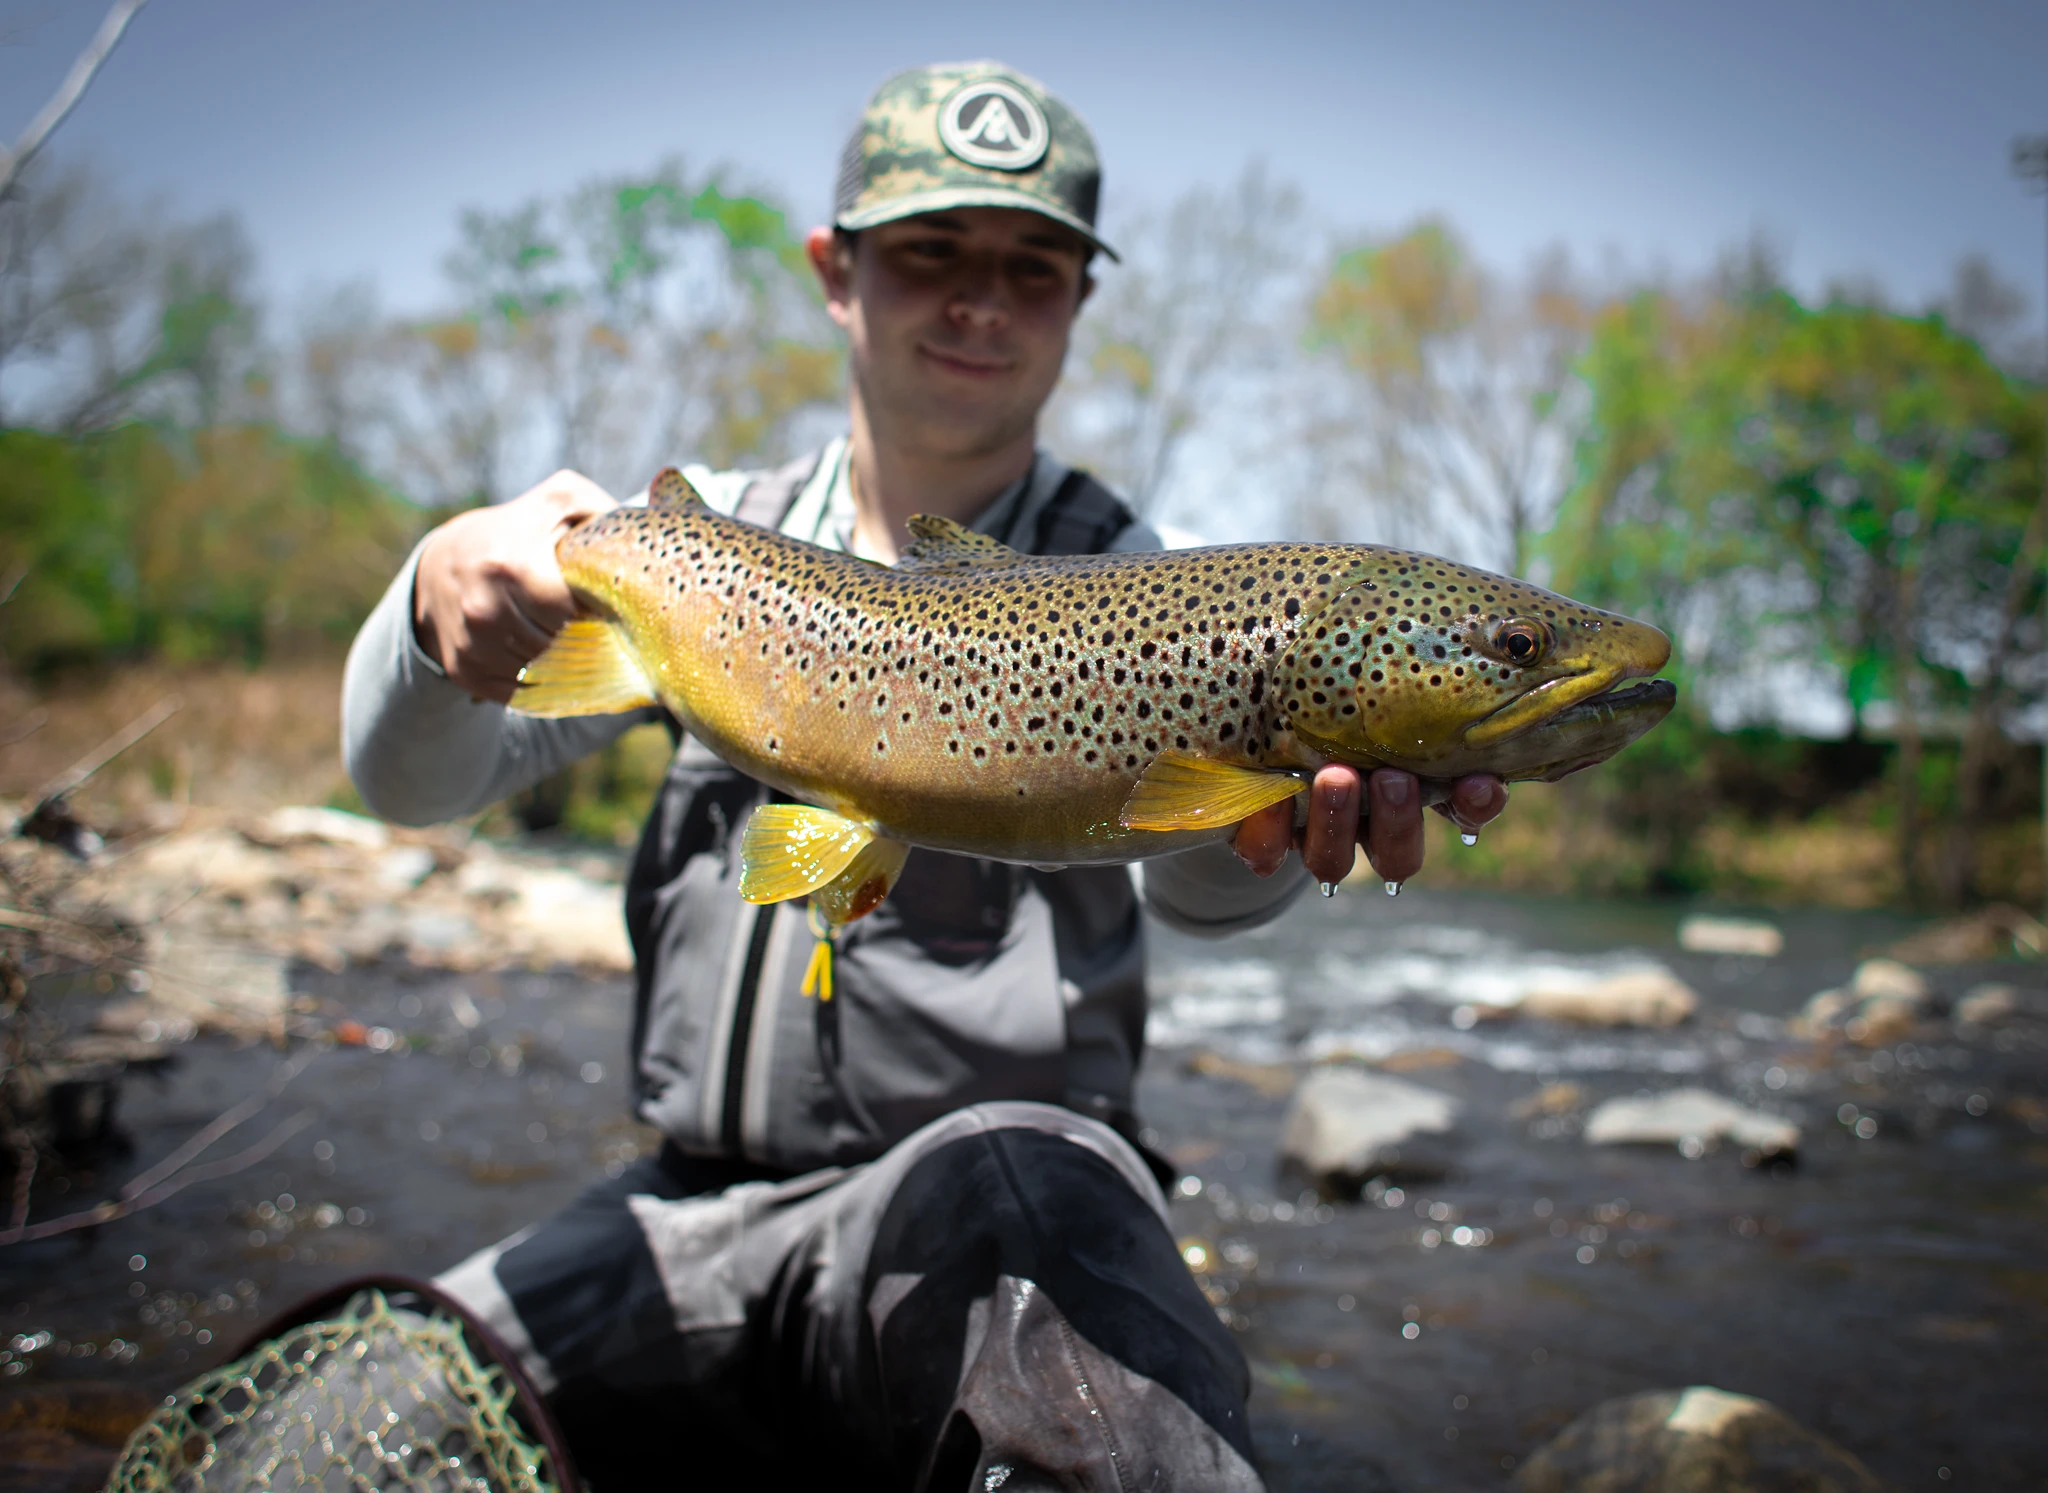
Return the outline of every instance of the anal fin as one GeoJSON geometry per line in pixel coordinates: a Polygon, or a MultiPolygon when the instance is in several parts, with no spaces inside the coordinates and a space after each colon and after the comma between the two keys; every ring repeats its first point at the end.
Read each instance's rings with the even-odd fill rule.
{"type": "Polygon", "coordinates": [[[829,926],[843,926],[869,914],[887,898],[904,866],[910,847],[902,842],[878,837],[868,841],[837,877],[811,893],[811,902],[829,926]]]}
{"type": "Polygon", "coordinates": [[[780,902],[811,893],[835,881],[877,838],[871,826],[823,808],[798,804],[765,804],[753,811],[742,837],[740,892],[745,901],[758,904],[780,902]]]}
{"type": "Polygon", "coordinates": [[[547,650],[521,670],[520,683],[510,702],[510,708],[530,716],[556,718],[618,713],[658,703],[657,694],[626,646],[622,632],[612,623],[602,619],[582,618],[566,623],[547,650]]]}
{"type": "Polygon", "coordinates": [[[1308,786],[1292,772],[1243,766],[1170,751],[1154,759],[1133,788],[1121,812],[1120,824],[1131,830],[1172,831],[1213,828],[1236,823],[1259,810],[1292,797],[1308,786]]]}

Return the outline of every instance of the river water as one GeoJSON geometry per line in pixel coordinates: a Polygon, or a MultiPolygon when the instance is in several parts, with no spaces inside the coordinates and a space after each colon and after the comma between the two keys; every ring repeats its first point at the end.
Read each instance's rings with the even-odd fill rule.
{"type": "MultiPolygon", "coordinates": [[[[1906,926],[1878,915],[1782,914],[1787,950],[1775,959],[1687,957],[1675,945],[1680,907],[1431,893],[1417,886],[1398,900],[1349,891],[1221,946],[1157,936],[1153,1038],[1140,1098],[1156,1142],[1182,1169],[1173,1226],[1253,1366],[1257,1445],[1275,1491],[1501,1488],[1514,1465],[1576,1415],[1617,1394],[1700,1383],[1763,1397],[1847,1447],[1902,1489],[2048,1487],[2048,970],[2018,963],[1934,970],[1937,1009],[1987,977],[2019,985],[2026,1017],[1981,1033],[1936,1021],[1892,1048],[1817,1048],[1787,1037],[1783,1019],[1906,926]],[[1365,1198],[1319,1198],[1275,1165],[1290,1070],[1348,1053],[1455,1096],[1464,1107],[1440,1178],[1371,1185],[1365,1198]],[[1588,1147],[1576,1117],[1602,1098],[1696,1084],[1799,1122],[1805,1135],[1795,1168],[1748,1168],[1732,1150],[1588,1147]],[[1544,967],[1600,968],[1651,959],[1702,994],[1700,1017],[1673,1032],[1598,1032],[1470,1019],[1473,1004],[1510,997],[1544,967]],[[1525,1100],[1574,1083],[1582,1103],[1532,1112],[1525,1100]]],[[[92,1203],[292,1062],[303,1065],[269,1108],[217,1148],[226,1153],[295,1118],[306,1121],[268,1160],[90,1233],[0,1251],[0,1389],[115,1380],[156,1394],[221,1359],[260,1320],[317,1286],[367,1270],[428,1274],[564,1204],[598,1170],[621,1167],[652,1139],[623,1115],[627,986],[561,975],[452,976],[389,966],[337,976],[303,969],[293,982],[321,1017],[368,1027],[369,1043],[281,1052],[201,1039],[160,1077],[130,1080],[120,1114],[135,1150],[37,1210],[92,1203]]]]}

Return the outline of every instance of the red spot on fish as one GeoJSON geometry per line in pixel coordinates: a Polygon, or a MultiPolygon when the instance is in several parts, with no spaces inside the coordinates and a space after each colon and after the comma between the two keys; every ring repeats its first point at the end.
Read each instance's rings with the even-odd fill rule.
{"type": "Polygon", "coordinates": [[[862,883],[849,903],[849,921],[856,920],[871,912],[885,900],[889,889],[886,877],[877,875],[862,883]]]}

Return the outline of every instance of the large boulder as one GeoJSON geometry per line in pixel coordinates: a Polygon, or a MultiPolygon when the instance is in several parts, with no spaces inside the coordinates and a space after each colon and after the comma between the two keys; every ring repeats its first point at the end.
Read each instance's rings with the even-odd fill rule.
{"type": "Polygon", "coordinates": [[[1608,1401],[1574,1421],[1521,1465],[1515,1480],[1520,1493],[1846,1493],[1887,1493],[1887,1486],[1850,1452],[1800,1425],[1768,1402],[1706,1386],[1652,1391],[1608,1401]]]}
{"type": "Polygon", "coordinates": [[[1724,1139],[1762,1157],[1791,1156],[1798,1148],[1800,1132],[1791,1122],[1745,1107],[1705,1089],[1688,1087],[1648,1096],[1614,1098],[1602,1103],[1587,1118],[1583,1135],[1588,1144],[1671,1144],[1693,1158],[1724,1139]]]}
{"type": "Polygon", "coordinates": [[[1354,1190],[1361,1182],[1378,1175],[1427,1177],[1441,1175],[1448,1165],[1445,1138],[1453,1129],[1459,1110],[1458,1101],[1449,1095],[1387,1075],[1345,1066],[1328,1066],[1311,1071],[1297,1087],[1285,1123],[1280,1148],[1281,1165],[1332,1191],[1354,1190]]]}

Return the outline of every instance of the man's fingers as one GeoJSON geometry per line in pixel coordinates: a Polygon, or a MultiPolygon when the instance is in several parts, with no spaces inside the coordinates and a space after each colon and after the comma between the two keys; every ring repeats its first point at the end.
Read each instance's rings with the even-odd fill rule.
{"type": "Polygon", "coordinates": [[[1344,880],[1354,865],[1362,799],[1360,775],[1350,767],[1331,763],[1319,770],[1311,786],[1307,823],[1302,830],[1301,847],[1304,864],[1320,883],[1333,884],[1344,880]]]}
{"type": "Polygon", "coordinates": [[[1368,856],[1378,877],[1389,882],[1403,882],[1417,873],[1423,864],[1424,840],[1419,785],[1413,774],[1393,769],[1378,769],[1367,777],[1368,825],[1366,843],[1368,856]]]}
{"type": "Polygon", "coordinates": [[[1505,809],[1508,801],[1508,788],[1502,780],[1489,774],[1470,774],[1453,783],[1450,798],[1437,808],[1463,830],[1476,831],[1496,817],[1505,809]]]}
{"type": "Polygon", "coordinates": [[[1290,798],[1254,813],[1241,822],[1232,842],[1236,854],[1260,877],[1270,876],[1280,869],[1294,843],[1293,820],[1294,800],[1290,798]]]}

